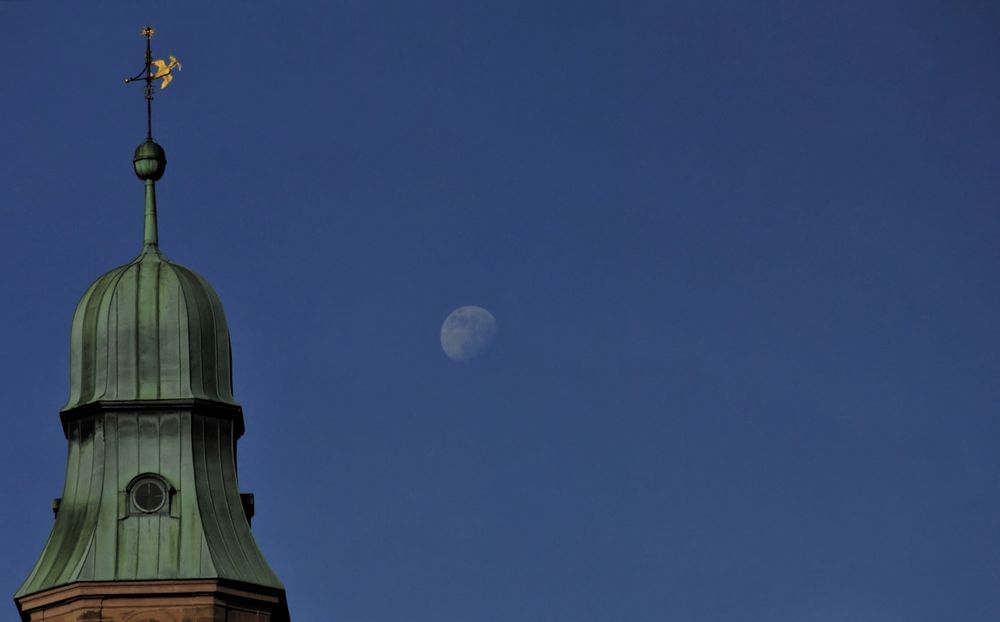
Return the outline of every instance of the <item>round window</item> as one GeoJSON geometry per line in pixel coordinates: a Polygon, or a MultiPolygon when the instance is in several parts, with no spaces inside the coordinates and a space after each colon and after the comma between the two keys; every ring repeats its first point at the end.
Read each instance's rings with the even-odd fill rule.
{"type": "Polygon", "coordinates": [[[167,491],[163,483],[156,479],[152,478],[144,478],[136,483],[132,489],[131,496],[134,507],[141,512],[146,513],[153,513],[162,509],[167,499],[167,491]]]}

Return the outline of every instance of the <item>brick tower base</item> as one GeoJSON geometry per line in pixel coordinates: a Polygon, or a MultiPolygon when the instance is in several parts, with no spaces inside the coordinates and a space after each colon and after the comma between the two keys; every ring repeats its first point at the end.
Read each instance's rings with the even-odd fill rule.
{"type": "Polygon", "coordinates": [[[283,591],[264,587],[217,579],[114,582],[79,582],[20,597],[16,602],[23,622],[287,622],[289,618],[283,591]]]}

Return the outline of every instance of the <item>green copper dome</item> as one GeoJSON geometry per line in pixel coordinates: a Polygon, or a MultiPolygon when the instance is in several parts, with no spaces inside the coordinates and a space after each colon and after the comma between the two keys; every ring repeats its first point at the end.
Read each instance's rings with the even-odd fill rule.
{"type": "Polygon", "coordinates": [[[195,398],[233,404],[229,334],[221,302],[212,287],[198,273],[169,261],[154,249],[147,249],[136,259],[101,276],[84,294],[75,311],[71,332],[70,398],[63,411],[98,401],[185,399],[195,398]]]}
{"type": "Polygon", "coordinates": [[[148,139],[137,148],[133,162],[136,174],[145,184],[145,226],[143,250],[136,259],[103,275],[89,287],[76,308],[71,329],[70,394],[64,412],[92,403],[146,400],[197,399],[235,405],[232,391],[230,341],[225,315],[219,298],[208,282],[192,270],[171,262],[159,252],[156,211],[155,182],[162,176],[166,162],[165,151],[157,144],[148,139]]]}
{"type": "Polygon", "coordinates": [[[233,400],[228,326],[219,297],[205,279],[186,267],[170,262],[158,250],[154,178],[166,160],[161,147],[147,141],[137,150],[153,154],[145,162],[145,232],[142,252],[133,260],[102,275],[86,290],[74,313],[71,330],[70,397],[60,416],[69,447],[65,484],[52,532],[34,569],[18,591],[17,598],[77,582],[222,578],[281,591],[281,584],[258,549],[250,529],[252,505],[240,492],[236,469],[236,443],[244,432],[242,408],[233,400]],[[137,482],[155,482],[161,493],[159,504],[144,507],[133,495],[137,482]]]}

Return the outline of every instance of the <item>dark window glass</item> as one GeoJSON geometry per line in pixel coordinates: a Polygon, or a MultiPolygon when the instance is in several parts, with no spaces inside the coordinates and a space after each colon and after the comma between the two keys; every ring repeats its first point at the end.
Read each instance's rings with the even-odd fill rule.
{"type": "Polygon", "coordinates": [[[152,479],[146,479],[136,484],[132,492],[132,498],[134,506],[140,511],[146,513],[151,513],[156,512],[162,508],[166,499],[166,491],[161,483],[152,479]]]}

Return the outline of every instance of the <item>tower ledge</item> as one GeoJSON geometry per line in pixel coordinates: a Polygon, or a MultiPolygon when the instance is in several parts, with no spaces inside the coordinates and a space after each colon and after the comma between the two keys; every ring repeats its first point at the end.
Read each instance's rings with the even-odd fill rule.
{"type": "Polygon", "coordinates": [[[159,622],[172,622],[176,620],[190,620],[254,622],[285,622],[289,620],[283,591],[263,589],[259,586],[221,579],[198,579],[193,580],[132,581],[128,582],[78,582],[18,598],[18,604],[24,622],[76,622],[83,620],[98,622],[132,622],[137,620],[159,622]]]}

